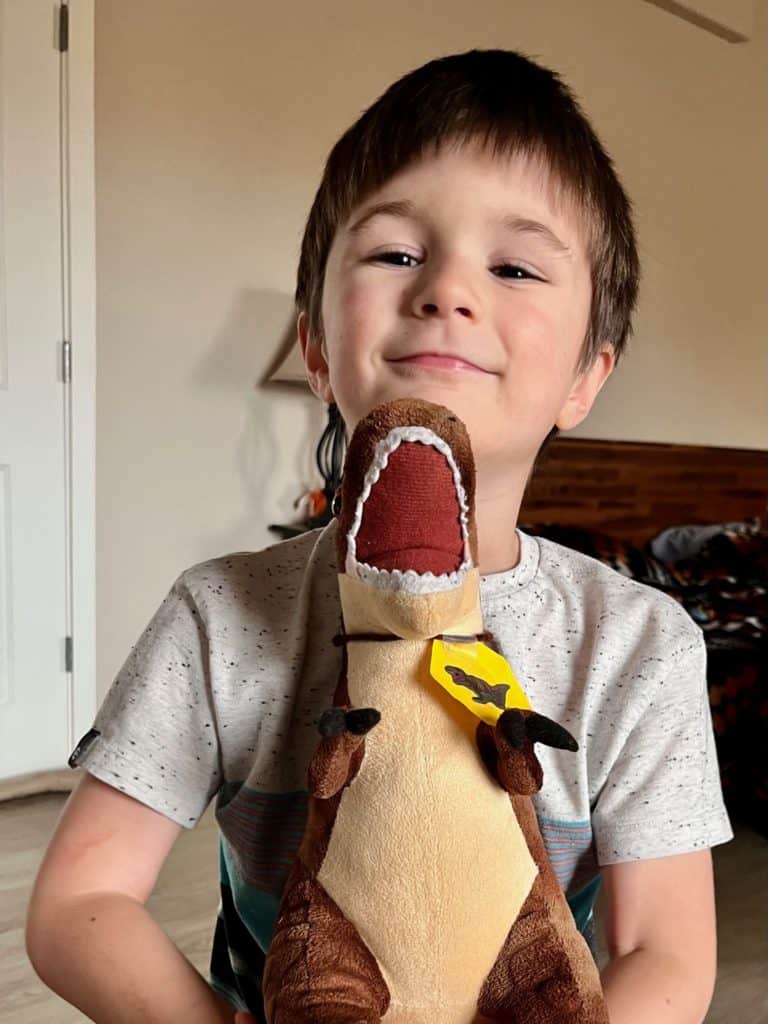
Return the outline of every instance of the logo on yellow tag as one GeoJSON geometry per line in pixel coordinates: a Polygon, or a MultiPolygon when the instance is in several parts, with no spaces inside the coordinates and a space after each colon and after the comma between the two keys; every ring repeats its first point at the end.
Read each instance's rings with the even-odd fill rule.
{"type": "Polygon", "coordinates": [[[530,702],[505,658],[479,641],[466,642],[436,639],[432,643],[430,674],[452,697],[464,705],[475,715],[492,726],[506,708],[531,709],[530,702]]]}

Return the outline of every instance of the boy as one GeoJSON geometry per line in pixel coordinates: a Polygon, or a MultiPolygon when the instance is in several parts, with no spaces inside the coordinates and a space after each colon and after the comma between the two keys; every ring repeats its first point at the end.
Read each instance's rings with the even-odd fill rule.
{"type": "MultiPolygon", "coordinates": [[[[601,876],[606,886],[610,962],[601,974],[613,1024],[696,1024],[706,1015],[715,977],[715,924],[710,847],[732,837],[721,795],[707,701],[702,634],[675,602],[561,546],[524,535],[514,527],[531,466],[548,435],[581,423],[626,345],[637,288],[637,256],[629,203],[603,149],[570,93],[555,75],[515,53],[491,49],[431,61],[394,84],[342,137],[332,151],[304,233],[297,288],[298,333],[311,387],[324,402],[337,402],[349,430],[378,402],[415,395],[453,408],[469,429],[477,467],[477,511],[484,620],[523,682],[536,709],[566,726],[579,740],[580,754],[538,748],[546,782],[535,803],[545,841],[580,927],[589,935],[593,899],[601,876]]],[[[217,558],[182,572],[118,675],[91,731],[72,756],[89,771],[69,802],[39,873],[29,912],[28,952],[43,980],[98,1021],[232,1021],[234,1007],[262,1019],[259,976],[282,888],[306,818],[306,767],[318,740],[315,724],[336,686],[341,654],[332,644],[339,616],[332,524],[264,551],[217,558]],[[221,901],[208,987],[149,917],[143,906],[180,828],[194,826],[215,793],[221,835],[221,901]]]]}

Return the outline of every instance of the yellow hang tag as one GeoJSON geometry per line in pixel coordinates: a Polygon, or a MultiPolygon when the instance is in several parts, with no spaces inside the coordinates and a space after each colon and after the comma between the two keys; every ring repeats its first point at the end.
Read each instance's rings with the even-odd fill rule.
{"type": "Polygon", "coordinates": [[[477,641],[465,642],[435,639],[432,643],[430,674],[449,694],[465,706],[476,716],[493,726],[505,708],[531,709],[531,704],[505,658],[484,644],[477,641]]]}

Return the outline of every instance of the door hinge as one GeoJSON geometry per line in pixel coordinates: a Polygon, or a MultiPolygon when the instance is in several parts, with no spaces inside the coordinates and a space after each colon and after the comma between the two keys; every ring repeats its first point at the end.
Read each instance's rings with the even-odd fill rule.
{"type": "Polygon", "coordinates": [[[69,29],[68,4],[61,4],[58,9],[58,20],[57,47],[59,52],[68,52],[69,34],[69,29]]]}
{"type": "Polygon", "coordinates": [[[73,671],[73,637],[68,635],[65,639],[65,671],[69,673],[73,671]]]}
{"type": "Polygon", "coordinates": [[[62,381],[65,383],[71,383],[71,341],[66,340],[62,342],[62,381]]]}

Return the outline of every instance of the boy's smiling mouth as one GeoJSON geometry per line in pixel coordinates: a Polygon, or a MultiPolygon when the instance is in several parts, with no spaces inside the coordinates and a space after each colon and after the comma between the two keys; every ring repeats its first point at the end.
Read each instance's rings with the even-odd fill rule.
{"type": "Polygon", "coordinates": [[[419,367],[464,372],[491,373],[481,367],[459,356],[437,352],[425,352],[386,361],[400,366],[419,367]]]}
{"type": "Polygon", "coordinates": [[[442,352],[437,349],[428,349],[422,352],[415,352],[411,355],[401,355],[396,358],[390,358],[385,360],[398,367],[409,368],[425,368],[429,370],[444,370],[462,373],[490,374],[494,372],[484,368],[462,355],[458,355],[454,352],[442,352]]]}

